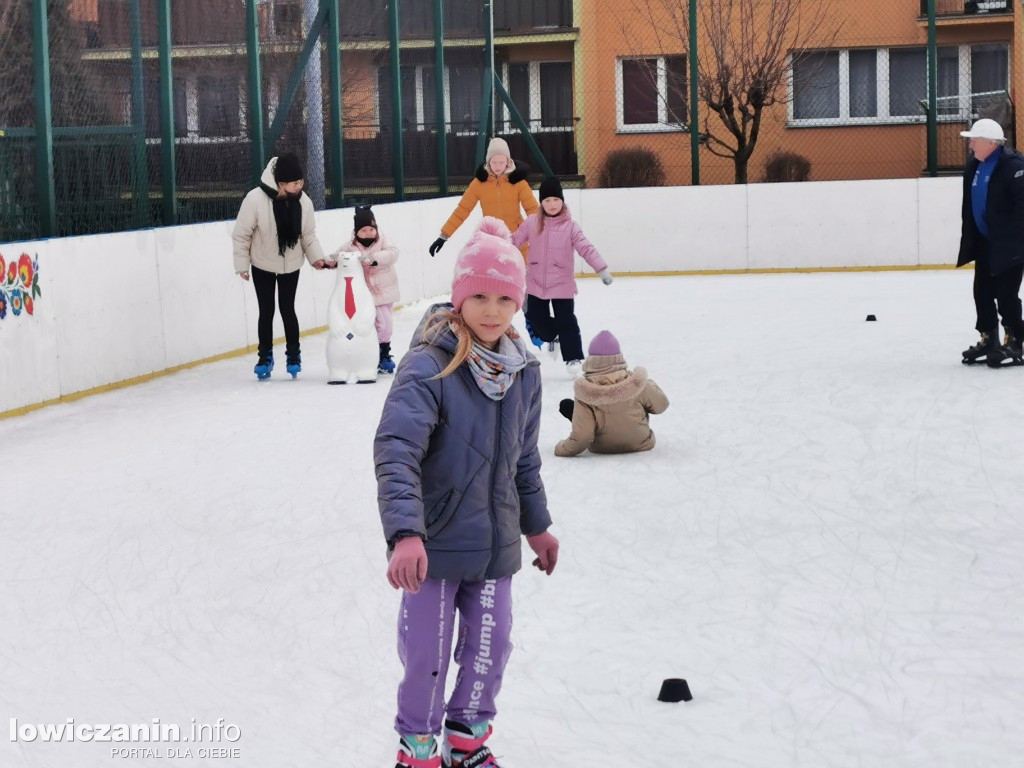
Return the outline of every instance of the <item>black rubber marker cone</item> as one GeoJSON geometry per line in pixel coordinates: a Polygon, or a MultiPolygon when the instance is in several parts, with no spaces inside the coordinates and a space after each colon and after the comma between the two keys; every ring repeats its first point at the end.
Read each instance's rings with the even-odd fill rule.
{"type": "Polygon", "coordinates": [[[877,319],[875,315],[874,314],[870,314],[866,316],[866,321],[876,321],[877,319]]]}
{"type": "Polygon", "coordinates": [[[691,701],[693,697],[690,691],[686,680],[682,679],[670,678],[663,681],[658,697],[658,701],[674,703],[681,701],[691,701]]]}

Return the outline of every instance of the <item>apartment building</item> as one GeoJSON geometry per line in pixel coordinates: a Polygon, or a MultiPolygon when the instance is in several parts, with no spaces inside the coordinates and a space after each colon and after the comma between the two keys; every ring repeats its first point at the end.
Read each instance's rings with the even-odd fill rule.
{"type": "MultiPolygon", "coordinates": [[[[180,185],[185,189],[245,175],[248,168],[248,71],[244,0],[172,0],[172,17],[174,121],[180,185]]],[[[562,176],[577,176],[572,63],[579,32],[573,25],[573,0],[495,1],[495,68],[552,167],[562,176]]],[[[344,161],[346,188],[369,188],[388,184],[391,174],[393,99],[387,6],[374,0],[340,0],[343,96],[344,161]]],[[[438,117],[435,68],[433,0],[404,0],[400,7],[401,108],[406,181],[413,194],[436,191],[438,117]]],[[[444,115],[449,172],[454,182],[468,181],[479,159],[475,157],[485,69],[483,17],[479,0],[447,0],[444,10],[444,115]]],[[[72,0],[85,65],[96,68],[110,85],[116,113],[126,124],[131,120],[131,7],[128,0],[72,0]]],[[[258,3],[265,126],[272,124],[298,59],[303,37],[304,0],[262,0],[258,3]]],[[[140,0],[140,10],[144,61],[146,131],[156,153],[159,125],[156,0],[140,0]]],[[[290,111],[279,146],[304,146],[308,110],[301,100],[290,111]]],[[[518,157],[529,153],[505,106],[500,103],[493,116],[498,133],[508,136],[518,157]]],[[[330,97],[325,66],[323,94],[325,109],[330,97]]]]}
{"type": "MultiPolygon", "coordinates": [[[[643,10],[663,5],[640,0],[495,0],[495,55],[498,74],[556,172],[595,186],[603,160],[614,149],[644,146],[660,156],[670,184],[690,183],[686,45],[678,36],[647,34],[653,27],[643,10]]],[[[757,181],[765,158],[774,151],[796,152],[810,160],[814,179],[914,177],[924,172],[927,161],[925,116],[927,19],[925,0],[861,0],[857,3],[832,3],[833,23],[821,25],[821,40],[807,39],[780,104],[766,108],[749,178],[757,181]]],[[[244,0],[173,0],[175,130],[184,187],[235,176],[249,163],[244,0]]],[[[938,0],[939,167],[951,172],[962,166],[964,146],[957,134],[974,115],[1003,106],[1001,118],[1019,134],[1005,103],[1022,64],[1014,30],[1020,29],[1022,8],[1011,0],[938,0]]],[[[392,94],[385,4],[371,0],[341,0],[344,141],[346,184],[371,187],[390,178],[392,94]]],[[[437,175],[437,109],[432,0],[403,0],[400,6],[402,128],[407,182],[428,194],[437,175]]],[[[484,29],[479,0],[449,0],[445,4],[444,116],[450,172],[455,182],[472,172],[481,105],[484,29]]],[[[105,82],[121,84],[114,95],[127,122],[130,112],[130,20],[127,0],[72,0],[87,64],[103,71],[105,82]]],[[[302,0],[260,1],[265,123],[273,121],[302,38],[302,0]]],[[[146,86],[146,126],[152,141],[158,136],[155,0],[141,0],[146,86]]],[[[702,182],[727,183],[733,180],[733,162],[701,150],[702,182]]],[[[527,156],[526,146],[502,104],[493,116],[499,134],[508,137],[517,156],[527,156]]],[[[301,108],[286,124],[284,142],[301,143],[306,135],[301,108]]],[[[700,54],[708,55],[707,40],[700,40],[700,54]]]]}
{"type": "MultiPolygon", "coordinates": [[[[764,159],[775,150],[799,153],[810,160],[814,179],[898,178],[920,176],[927,167],[927,137],[924,105],[927,98],[927,0],[860,0],[856,3],[833,2],[830,18],[819,27],[819,39],[804,40],[804,55],[792,69],[782,103],[765,109],[758,146],[751,160],[750,181],[758,180],[764,159]]],[[[621,3],[582,3],[580,56],[576,82],[577,108],[580,115],[580,172],[591,180],[610,150],[634,146],[648,147],[661,158],[671,184],[690,184],[689,136],[687,114],[686,49],[659,3],[627,0],[621,3]],[[654,24],[641,12],[646,8],[654,9],[654,24]],[[656,80],[645,73],[658,72],[656,80]]],[[[937,0],[939,168],[951,173],[963,166],[965,146],[957,133],[980,112],[996,114],[1020,137],[1006,102],[1021,71],[1020,46],[1014,44],[1021,21],[1021,4],[1006,0],[937,0]]],[[[726,183],[732,180],[732,162],[701,150],[701,176],[704,183],[726,183]]],[[[701,56],[709,56],[706,38],[698,44],[701,56]]],[[[717,116],[710,117],[710,126],[722,134],[717,116]]],[[[816,13],[817,2],[806,2],[806,13],[816,13]]],[[[701,131],[708,112],[701,104],[701,131]]],[[[672,0],[685,9],[687,0],[672,0]]]]}

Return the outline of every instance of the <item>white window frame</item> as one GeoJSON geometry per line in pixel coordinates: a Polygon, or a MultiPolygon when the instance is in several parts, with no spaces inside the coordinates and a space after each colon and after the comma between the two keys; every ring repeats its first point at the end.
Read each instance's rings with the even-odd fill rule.
{"type": "MultiPolygon", "coordinates": [[[[245,79],[239,76],[238,83],[239,133],[220,136],[200,136],[198,101],[199,88],[198,84],[199,72],[176,72],[174,77],[185,79],[186,116],[186,135],[175,138],[175,145],[226,144],[248,139],[247,95],[245,79]]],[[[127,111],[127,123],[131,124],[130,94],[124,104],[127,111]]],[[[272,120],[277,107],[277,100],[271,104],[268,94],[268,106],[272,120]]],[[[162,141],[159,137],[146,138],[146,145],[157,145],[162,141]]],[[[271,82],[271,94],[276,85],[271,82]]]]}
{"type": "MultiPolygon", "coordinates": [[[[541,110],[542,100],[540,70],[541,64],[569,64],[572,77],[572,61],[565,59],[544,59],[527,61],[505,62],[501,68],[501,82],[506,91],[510,93],[509,64],[527,64],[529,77],[530,114],[537,116],[535,120],[536,126],[531,125],[531,133],[564,133],[573,131],[575,126],[541,126],[541,110]]],[[[519,128],[512,123],[511,113],[506,104],[502,100],[501,107],[501,121],[509,134],[521,133],[519,128]]]]}
{"type": "MultiPolygon", "coordinates": [[[[925,114],[908,116],[889,115],[889,48],[877,48],[876,53],[876,89],[877,115],[866,117],[850,117],[850,80],[849,57],[851,49],[827,49],[812,52],[830,53],[835,51],[839,53],[839,118],[810,118],[796,119],[794,112],[795,96],[792,55],[789,60],[787,85],[788,91],[787,128],[806,128],[869,125],[925,124],[927,118],[925,114]]],[[[997,42],[958,45],[959,72],[958,81],[958,101],[961,114],[970,108],[972,72],[971,51],[973,45],[989,45],[1004,46],[1007,52],[1008,72],[1008,81],[1012,80],[1013,61],[1009,44],[997,42]]],[[[959,115],[940,115],[937,122],[955,123],[963,120],[959,115]]]]}
{"type": "MultiPolygon", "coordinates": [[[[689,124],[669,123],[667,102],[668,88],[666,58],[686,57],[685,53],[662,55],[644,55],[617,57],[616,62],[616,132],[621,134],[642,133],[689,132],[689,124]],[[657,66],[656,84],[658,107],[658,123],[626,124],[624,120],[624,93],[622,69],[622,61],[644,60],[656,58],[657,66]]],[[[688,92],[687,100],[692,96],[688,92]]]]}

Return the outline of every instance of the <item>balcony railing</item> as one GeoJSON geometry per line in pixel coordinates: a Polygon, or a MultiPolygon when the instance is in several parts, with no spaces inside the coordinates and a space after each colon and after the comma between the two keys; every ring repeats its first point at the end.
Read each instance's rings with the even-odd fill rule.
{"type": "MultiPolygon", "coordinates": [[[[175,0],[171,6],[172,43],[176,46],[227,44],[245,45],[245,8],[240,0],[175,0]]],[[[572,0],[494,0],[495,30],[497,35],[530,34],[572,28],[572,0]]],[[[131,40],[130,6],[123,0],[98,0],[96,19],[82,22],[82,43],[88,49],[128,48],[131,40]]],[[[340,35],[347,40],[387,40],[389,25],[387,5],[379,0],[340,0],[340,35]]],[[[265,42],[291,41],[301,37],[304,0],[268,0],[258,6],[261,39],[265,42]]],[[[448,0],[444,6],[444,31],[446,37],[479,37],[485,34],[480,0],[448,0]]],[[[433,38],[433,0],[405,0],[401,6],[399,37],[404,40],[433,38]]],[[[139,0],[143,46],[155,46],[157,42],[156,0],[139,0]]]]}
{"type": "MultiPolygon", "coordinates": [[[[572,28],[572,0],[494,0],[494,28],[496,34],[525,33],[572,28]]],[[[375,39],[388,39],[387,5],[379,0],[341,0],[342,36],[375,39]],[[345,26],[346,14],[349,19],[361,19],[362,24],[345,26]]],[[[478,37],[484,34],[482,3],[478,0],[447,0],[444,5],[444,31],[446,37],[478,37]]],[[[405,39],[432,38],[434,25],[433,4],[432,0],[406,0],[400,7],[400,38],[405,39]]]]}
{"type": "MultiPolygon", "coordinates": [[[[344,164],[347,184],[360,185],[389,180],[391,173],[392,139],[390,126],[366,126],[362,132],[367,138],[344,140],[345,155],[344,164]]],[[[438,171],[437,136],[434,125],[416,125],[405,129],[402,133],[406,180],[411,183],[436,179],[438,171]]],[[[564,129],[540,131],[534,134],[535,141],[556,175],[570,176],[579,174],[575,144],[575,119],[569,119],[564,129]]],[[[453,179],[470,180],[482,160],[476,156],[477,138],[474,125],[471,132],[464,123],[448,123],[447,150],[448,170],[453,179]]],[[[540,178],[540,170],[533,158],[522,134],[498,132],[507,140],[513,157],[532,166],[532,174],[540,178]]],[[[358,130],[358,126],[346,126],[347,130],[358,130]]]]}
{"type": "MultiPolygon", "coordinates": [[[[987,15],[992,14],[1013,14],[1012,0],[936,0],[936,17],[987,15]]],[[[921,17],[926,17],[928,12],[928,0],[920,0],[920,11],[921,17]]]]}

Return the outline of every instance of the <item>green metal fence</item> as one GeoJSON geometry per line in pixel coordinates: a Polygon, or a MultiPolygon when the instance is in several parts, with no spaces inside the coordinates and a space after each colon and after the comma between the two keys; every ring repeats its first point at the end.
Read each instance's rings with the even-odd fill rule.
{"type": "MultiPolygon", "coordinates": [[[[756,0],[626,0],[612,12],[591,0],[149,0],[25,0],[0,13],[0,43],[10,64],[0,69],[0,241],[109,231],[231,218],[272,155],[295,150],[306,162],[308,191],[318,208],[458,194],[471,179],[490,135],[505,136],[516,159],[533,166],[534,178],[554,172],[570,185],[614,184],[602,165],[613,148],[648,150],[668,172],[657,183],[713,184],[769,180],[768,165],[776,158],[798,158],[801,148],[817,148],[814,171],[793,178],[865,178],[863,156],[899,130],[913,174],[934,174],[963,167],[964,145],[958,130],[981,114],[997,116],[1012,133],[1008,43],[948,44],[936,33],[936,21],[964,9],[939,0],[901,0],[908,14],[919,15],[923,40],[915,46],[895,46],[874,39],[829,46],[827,23],[818,39],[788,50],[773,119],[744,126],[738,140],[752,150],[742,166],[721,160],[722,141],[732,141],[726,108],[712,103],[708,84],[729,61],[717,62],[715,8],[779,8],[756,0]],[[595,59],[585,36],[616,49],[595,59]],[[818,139],[833,129],[845,130],[844,141],[818,139]],[[623,33],[616,43],[607,28],[621,24],[623,33]],[[612,119],[598,107],[615,104],[612,119]]],[[[798,0],[804,21],[826,17],[814,11],[831,0],[798,0]]],[[[756,23],[747,42],[740,24],[729,33],[749,48],[758,46],[756,23]]],[[[767,96],[754,88],[741,95],[751,105],[767,96]]]]}

